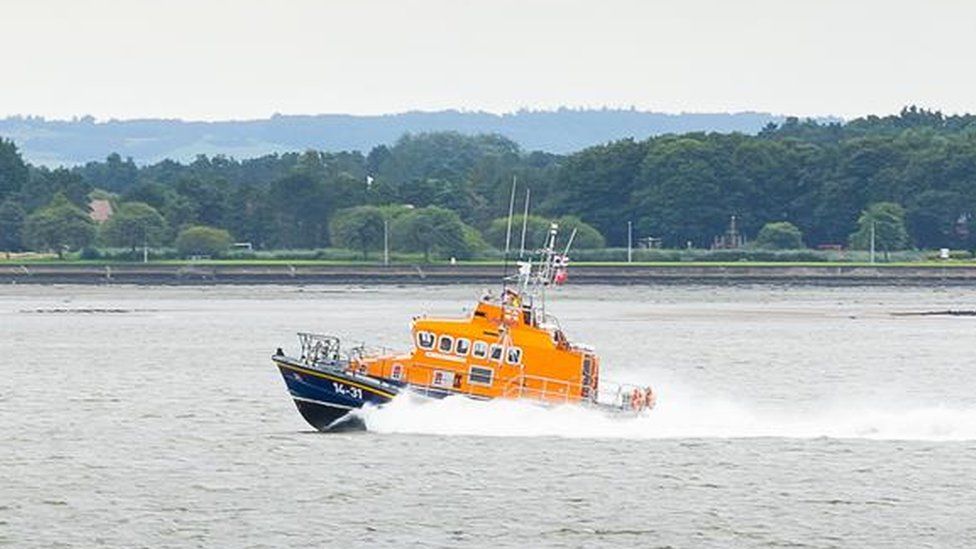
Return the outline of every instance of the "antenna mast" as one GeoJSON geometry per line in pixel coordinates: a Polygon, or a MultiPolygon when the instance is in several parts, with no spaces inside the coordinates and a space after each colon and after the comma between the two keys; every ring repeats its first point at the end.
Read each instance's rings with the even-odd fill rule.
{"type": "Polygon", "coordinates": [[[507,261],[508,254],[510,250],[511,231],[515,197],[516,185],[517,181],[516,176],[513,176],[513,180],[510,198],[510,203],[508,213],[508,217],[506,234],[505,253],[505,258],[507,261]]]}
{"type": "Polygon", "coordinates": [[[520,250],[519,255],[519,259],[523,258],[525,250],[525,246],[527,226],[527,221],[529,209],[530,195],[530,190],[527,186],[526,191],[526,196],[524,208],[523,220],[523,224],[522,228],[520,250]]]}
{"type": "Polygon", "coordinates": [[[503,259],[503,273],[502,302],[504,308],[504,295],[507,288],[507,279],[508,259],[510,248],[512,221],[517,180],[517,176],[513,176],[513,180],[510,198],[506,235],[505,247],[503,259]]]}

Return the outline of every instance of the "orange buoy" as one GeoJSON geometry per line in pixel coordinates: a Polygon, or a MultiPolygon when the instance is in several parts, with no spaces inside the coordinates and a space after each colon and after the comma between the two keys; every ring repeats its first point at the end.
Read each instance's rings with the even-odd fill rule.
{"type": "Polygon", "coordinates": [[[645,390],[645,407],[650,410],[654,408],[656,404],[656,396],[652,388],[649,385],[645,390]]]}
{"type": "Polygon", "coordinates": [[[640,389],[635,388],[631,395],[631,406],[634,411],[639,411],[643,408],[645,400],[643,395],[640,389]]]}

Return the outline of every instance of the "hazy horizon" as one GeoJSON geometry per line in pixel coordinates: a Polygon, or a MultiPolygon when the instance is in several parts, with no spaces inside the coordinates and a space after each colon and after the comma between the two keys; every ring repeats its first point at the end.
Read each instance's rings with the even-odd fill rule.
{"type": "MultiPolygon", "coordinates": [[[[0,118],[0,136],[13,140],[30,162],[49,166],[75,165],[102,158],[113,152],[130,157],[143,164],[168,158],[190,160],[200,154],[251,157],[280,152],[313,149],[329,151],[357,150],[365,151],[379,145],[390,145],[406,134],[452,131],[467,135],[486,134],[502,135],[514,141],[525,150],[537,150],[563,154],[601,143],[626,138],[640,139],[667,133],[709,132],[754,134],[770,123],[781,123],[785,117],[763,113],[738,113],[666,114],[632,110],[564,110],[550,111],[521,111],[501,116],[481,111],[416,111],[376,116],[352,115],[283,115],[260,119],[238,120],[190,121],[178,119],[113,119],[97,122],[92,117],[61,120],[33,117],[0,118]]],[[[840,121],[836,118],[818,118],[820,122],[840,121]]]]}
{"type": "MultiPolygon", "coordinates": [[[[835,115],[800,116],[789,113],[779,113],[750,109],[734,111],[688,111],[672,112],[626,107],[598,106],[594,107],[559,106],[552,108],[522,108],[514,110],[497,112],[481,109],[446,108],[442,109],[415,109],[367,114],[344,112],[274,113],[264,116],[241,118],[201,119],[173,117],[158,117],[146,116],[102,118],[86,113],[64,117],[52,117],[28,113],[18,113],[2,115],[0,119],[42,119],[48,122],[69,122],[73,123],[90,120],[97,124],[113,122],[164,121],[188,123],[217,123],[265,121],[276,118],[331,117],[376,118],[416,114],[436,114],[449,113],[487,115],[499,117],[514,116],[527,113],[557,113],[562,111],[577,112],[631,112],[678,117],[692,115],[768,115],[774,117],[795,117],[803,119],[834,119],[845,121],[852,119],[835,115]]],[[[898,115],[899,110],[882,113],[866,113],[853,117],[898,115]]],[[[917,105],[918,107],[935,111],[939,108],[917,105]]]]}
{"type": "Polygon", "coordinates": [[[372,115],[453,109],[469,112],[505,113],[561,107],[629,109],[658,113],[771,113],[801,117],[833,116],[848,119],[868,114],[889,114],[910,103],[951,114],[976,111],[969,55],[976,47],[976,4],[960,0],[936,0],[923,4],[901,1],[819,1],[615,0],[596,4],[579,0],[456,2],[442,0],[335,2],[295,0],[284,5],[264,0],[154,2],[146,0],[39,0],[8,3],[0,28],[0,62],[5,68],[5,85],[0,92],[0,118],[17,115],[63,120],[90,115],[98,120],[173,119],[192,121],[255,120],[272,116],[328,114],[372,115]]]}

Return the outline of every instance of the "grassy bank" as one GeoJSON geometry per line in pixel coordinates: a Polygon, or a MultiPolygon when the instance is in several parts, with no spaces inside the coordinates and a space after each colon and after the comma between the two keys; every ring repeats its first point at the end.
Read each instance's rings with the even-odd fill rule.
{"type": "MultiPolygon", "coordinates": [[[[671,269],[714,268],[718,269],[741,268],[855,268],[866,267],[882,269],[915,268],[959,268],[976,267],[976,260],[949,259],[944,260],[890,261],[797,261],[697,261],[693,260],[675,261],[573,261],[570,266],[571,272],[574,267],[621,269],[645,267],[671,269]]],[[[371,269],[384,267],[383,262],[374,260],[298,259],[152,259],[147,262],[127,260],[34,258],[13,258],[7,259],[0,257],[0,265],[18,266],[25,265],[75,267],[134,267],[141,266],[211,267],[362,267],[371,269]]],[[[468,260],[451,262],[442,260],[423,261],[422,257],[413,260],[401,258],[390,262],[389,267],[421,266],[438,267],[503,267],[505,263],[500,260],[468,260]]],[[[514,262],[509,260],[509,269],[514,271],[514,262]]]]}
{"type": "MultiPolygon", "coordinates": [[[[159,261],[149,263],[89,261],[48,261],[0,263],[0,284],[130,284],[153,285],[216,284],[276,284],[293,285],[316,284],[422,284],[488,284],[498,282],[503,273],[502,262],[492,261],[445,263],[396,263],[386,266],[376,263],[304,260],[253,260],[159,261]]],[[[582,262],[574,265],[570,272],[570,284],[611,284],[632,285],[655,284],[748,284],[885,285],[908,284],[937,285],[976,285],[976,262],[926,262],[877,264],[846,262],[825,263],[703,262],[664,263],[660,262],[621,263],[613,262],[582,262]]]]}
{"type": "MultiPolygon", "coordinates": [[[[573,266],[620,268],[628,266],[669,268],[698,267],[730,268],[735,267],[872,267],[887,268],[910,267],[964,267],[976,265],[976,260],[968,251],[953,251],[948,259],[939,259],[939,252],[919,250],[892,252],[887,257],[879,251],[873,264],[869,252],[856,250],[770,250],[746,248],[729,250],[673,249],[639,249],[632,252],[633,262],[627,262],[628,250],[619,248],[574,250],[571,254],[573,266]]],[[[371,252],[365,260],[361,251],[334,248],[287,250],[232,250],[218,258],[183,258],[172,248],[148,249],[149,264],[184,266],[268,266],[350,266],[375,267],[383,264],[381,252],[371,252]]],[[[55,254],[0,254],[0,264],[30,265],[35,264],[90,266],[132,265],[144,263],[142,250],[110,248],[90,249],[69,253],[59,260],[55,254]]],[[[452,262],[449,258],[433,257],[426,259],[420,253],[390,253],[391,265],[446,265],[499,266],[503,264],[502,254],[494,249],[484,251],[474,257],[452,262]]]]}
{"type": "MultiPolygon", "coordinates": [[[[976,260],[931,260],[875,262],[861,261],[703,261],[687,260],[683,261],[573,261],[570,267],[586,267],[614,269],[643,267],[676,269],[693,268],[856,268],[868,267],[884,269],[895,268],[957,268],[976,267],[976,260]]],[[[379,261],[304,259],[171,259],[151,260],[147,262],[126,260],[98,260],[39,258],[17,258],[5,259],[0,256],[0,265],[84,266],[133,266],[146,265],[150,266],[205,267],[281,267],[322,266],[378,268],[384,265],[379,261]]],[[[389,263],[392,267],[415,266],[448,267],[454,265],[462,267],[469,266],[502,267],[505,263],[500,260],[468,260],[452,262],[441,260],[424,261],[420,258],[413,260],[401,259],[389,263]]],[[[514,271],[514,262],[509,262],[509,268],[514,271]]]]}

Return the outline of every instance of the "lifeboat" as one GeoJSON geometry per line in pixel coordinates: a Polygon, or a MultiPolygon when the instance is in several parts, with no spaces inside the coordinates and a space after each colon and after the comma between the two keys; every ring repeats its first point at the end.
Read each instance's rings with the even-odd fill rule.
{"type": "Polygon", "coordinates": [[[600,359],[591,347],[571,342],[554,317],[546,312],[546,290],[567,280],[569,242],[564,253],[556,252],[557,225],[551,224],[547,240],[536,261],[518,261],[516,275],[504,278],[502,291],[496,296],[486,290],[468,315],[461,318],[414,318],[411,328],[412,345],[408,352],[396,353],[372,350],[362,346],[345,349],[335,335],[299,333],[300,353],[290,357],[280,347],[272,357],[298,410],[308,423],[322,432],[364,428],[362,417],[354,412],[366,406],[382,406],[404,392],[433,400],[458,395],[474,399],[523,399],[543,405],[576,405],[594,407],[615,414],[638,415],[654,407],[657,398],[652,389],[602,380],[600,359]]]}

